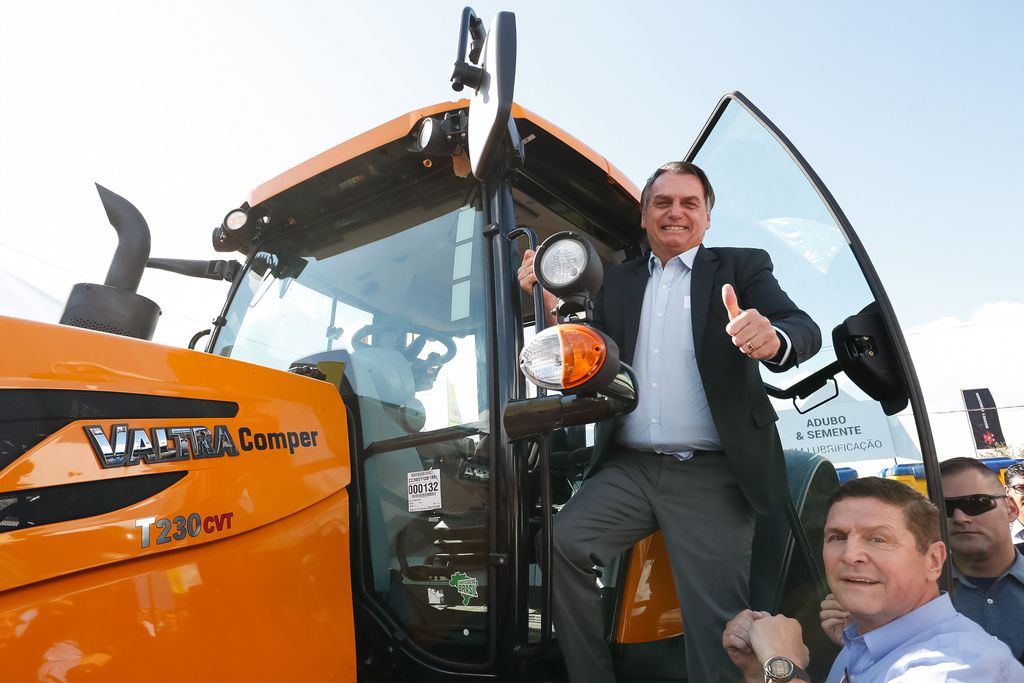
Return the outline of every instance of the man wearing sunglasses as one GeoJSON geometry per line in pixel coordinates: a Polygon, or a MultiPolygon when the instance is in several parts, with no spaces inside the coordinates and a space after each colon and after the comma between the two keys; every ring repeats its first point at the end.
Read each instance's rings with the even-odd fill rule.
{"type": "Polygon", "coordinates": [[[958,457],[939,463],[945,504],[954,577],[957,583],[953,597],[956,608],[1009,646],[1015,658],[1021,661],[1024,656],[1024,631],[1020,624],[1024,611],[1024,557],[1015,549],[1008,525],[1018,517],[1018,507],[1014,500],[1008,496],[997,474],[983,463],[973,458],[958,457]]]}
{"type": "Polygon", "coordinates": [[[1006,469],[1004,476],[1006,484],[1006,493],[1018,507],[1018,516],[1011,525],[1011,534],[1014,542],[1020,550],[1024,551],[1024,463],[1019,463],[1006,469]]]}

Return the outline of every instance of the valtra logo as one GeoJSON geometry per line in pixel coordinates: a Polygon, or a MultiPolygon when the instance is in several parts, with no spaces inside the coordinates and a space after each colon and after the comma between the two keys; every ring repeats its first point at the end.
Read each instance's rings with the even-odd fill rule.
{"type": "Polygon", "coordinates": [[[212,427],[200,426],[132,428],[127,424],[114,424],[108,434],[101,425],[88,425],[83,428],[102,468],[129,467],[143,463],[150,464],[224,457],[237,457],[240,452],[286,450],[292,455],[298,450],[317,446],[318,431],[256,432],[247,427],[239,428],[236,437],[225,424],[212,427]]]}

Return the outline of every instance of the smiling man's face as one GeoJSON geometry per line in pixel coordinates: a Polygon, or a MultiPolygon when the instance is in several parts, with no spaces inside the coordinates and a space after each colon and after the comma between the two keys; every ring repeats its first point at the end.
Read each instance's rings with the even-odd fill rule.
{"type": "Polygon", "coordinates": [[[945,545],[939,541],[933,543],[923,552],[918,549],[915,538],[907,525],[904,512],[898,507],[874,498],[852,497],[837,501],[830,510],[826,521],[823,557],[829,585],[841,605],[850,612],[862,634],[886,624],[928,602],[938,595],[937,579],[945,559],[945,545]]]}
{"type": "Polygon", "coordinates": [[[642,214],[641,225],[646,233],[654,255],[664,263],[673,257],[700,245],[710,224],[710,210],[707,205],[702,184],[697,176],[666,172],[659,176],[651,186],[650,199],[642,214]]]}

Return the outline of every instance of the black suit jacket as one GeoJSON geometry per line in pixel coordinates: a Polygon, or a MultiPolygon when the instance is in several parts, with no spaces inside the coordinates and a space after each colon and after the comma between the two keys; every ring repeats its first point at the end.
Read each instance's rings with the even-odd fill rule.
{"type": "MultiPolygon", "coordinates": [[[[730,320],[720,295],[723,284],[733,284],[741,309],[755,308],[789,336],[792,346],[785,365],[767,365],[772,371],[783,371],[809,358],[821,348],[820,328],[789,297],[774,278],[770,256],[764,250],[700,246],[693,265],[690,290],[692,323],[697,364],[710,410],[732,473],[754,509],[761,513],[780,508],[788,498],[784,456],[775,424],[777,417],[765,391],[757,363],[740,352],[724,329],[730,320]]],[[[649,269],[646,256],[607,269],[602,290],[595,300],[594,322],[618,344],[622,361],[632,363],[649,269]]],[[[599,468],[614,444],[614,423],[609,421],[598,424],[591,472],[599,468]]]]}

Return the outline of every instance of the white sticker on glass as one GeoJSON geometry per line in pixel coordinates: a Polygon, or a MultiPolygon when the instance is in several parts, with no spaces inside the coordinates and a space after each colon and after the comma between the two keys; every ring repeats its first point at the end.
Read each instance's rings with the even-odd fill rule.
{"type": "Polygon", "coordinates": [[[442,507],[441,499],[440,476],[440,470],[431,469],[425,471],[411,472],[407,474],[408,508],[409,512],[416,512],[433,510],[442,507]]]}

